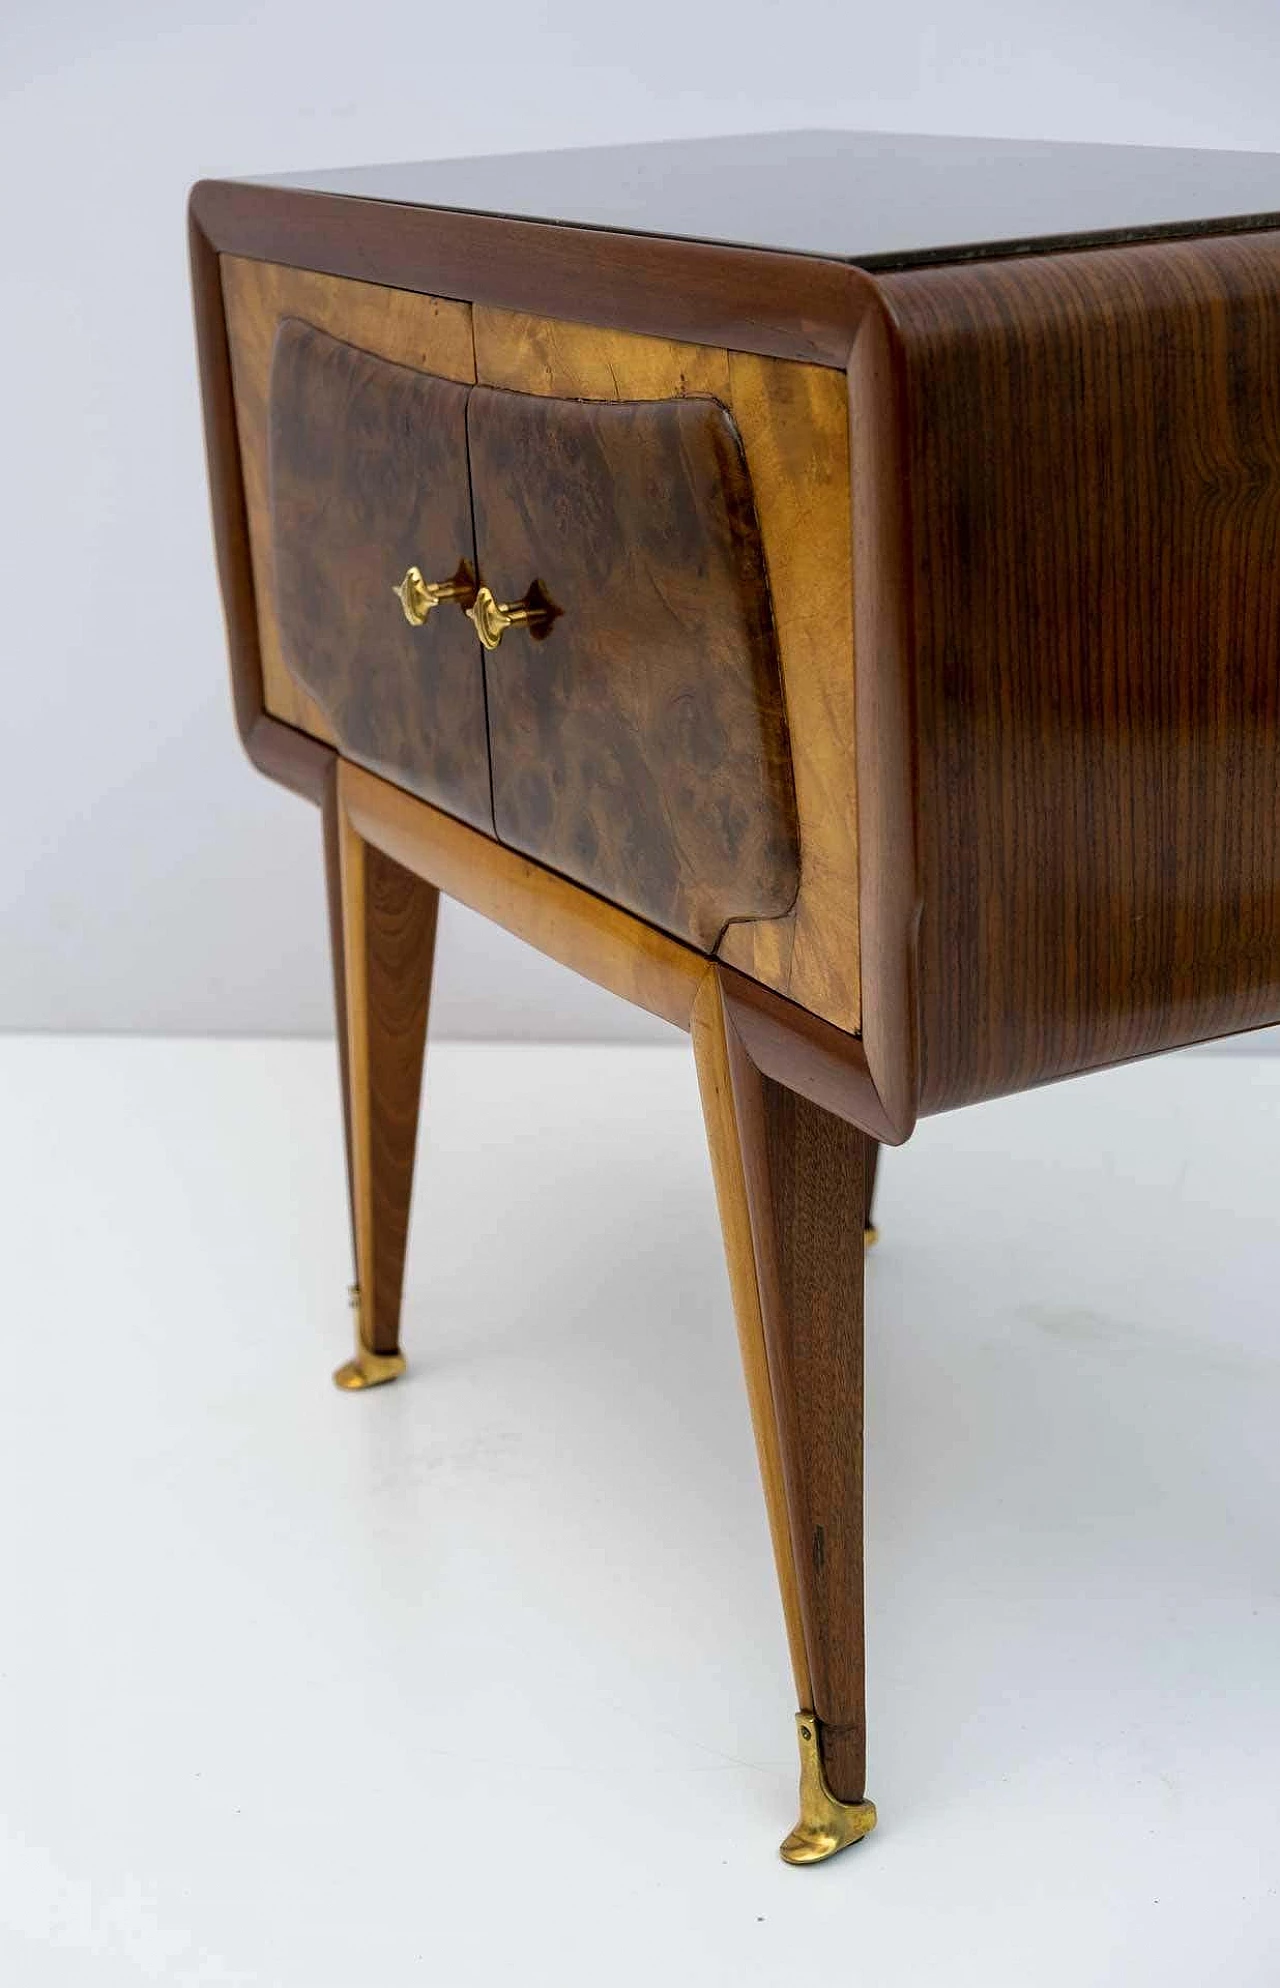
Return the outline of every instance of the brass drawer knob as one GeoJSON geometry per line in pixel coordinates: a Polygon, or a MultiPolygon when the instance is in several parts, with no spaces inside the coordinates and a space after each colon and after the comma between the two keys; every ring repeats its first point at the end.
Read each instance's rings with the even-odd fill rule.
{"type": "Polygon", "coordinates": [[[401,604],[406,621],[412,626],[421,626],[435,607],[443,602],[469,599],[474,593],[474,586],[463,570],[451,580],[443,582],[426,582],[419,568],[412,564],[406,571],[400,583],[391,589],[401,604]]]}
{"type": "Polygon", "coordinates": [[[526,601],[500,605],[488,587],[481,585],[471,606],[466,609],[467,618],[471,621],[483,646],[490,651],[497,649],[504,633],[512,627],[537,627],[551,620],[551,610],[539,604],[526,601]]]}

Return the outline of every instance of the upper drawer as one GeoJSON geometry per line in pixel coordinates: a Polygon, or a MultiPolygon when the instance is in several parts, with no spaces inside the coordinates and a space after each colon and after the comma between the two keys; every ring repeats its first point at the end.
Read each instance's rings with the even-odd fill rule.
{"type": "Polygon", "coordinates": [[[287,664],[328,715],[345,753],[469,820],[630,910],[710,951],[730,919],[780,916],[790,908],[798,882],[797,833],[783,702],[765,567],[741,442],[725,409],[708,397],[603,405],[457,385],[380,359],[295,320],[278,329],[271,376],[270,482],[276,604],[287,664]],[[533,604],[535,620],[489,635],[487,656],[467,615],[482,586],[500,604],[533,604]],[[456,593],[410,627],[392,588],[410,569],[456,593]]]}

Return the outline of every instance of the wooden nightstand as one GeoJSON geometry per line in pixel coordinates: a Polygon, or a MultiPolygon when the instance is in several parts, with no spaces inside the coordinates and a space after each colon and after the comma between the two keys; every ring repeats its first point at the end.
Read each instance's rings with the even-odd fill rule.
{"type": "Polygon", "coordinates": [[[202,183],[191,197],[193,263],[214,511],[238,724],[255,765],[322,806],[357,1267],[357,1350],[338,1382],[364,1388],[401,1372],[399,1310],[438,893],[453,895],[594,980],[692,1033],[800,1708],[801,1818],[782,1855],[813,1862],[868,1832],[876,1814],[864,1797],[861,1411],[864,1252],[877,1143],[905,1141],[917,1116],[1280,1018],[1280,158],[805,132],[798,134],[348,171],[295,180],[202,183]]]}

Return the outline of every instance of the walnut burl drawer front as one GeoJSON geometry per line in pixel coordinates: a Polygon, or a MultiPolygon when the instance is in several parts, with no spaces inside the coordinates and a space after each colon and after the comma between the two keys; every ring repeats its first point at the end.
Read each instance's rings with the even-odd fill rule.
{"type": "Polygon", "coordinates": [[[270,385],[270,501],[277,613],[288,666],[327,715],[345,754],[476,826],[492,830],[481,652],[468,620],[452,605],[431,612],[420,626],[410,626],[392,590],[413,565],[430,579],[475,578],[466,439],[467,387],[375,357],[296,320],[285,319],[276,336],[270,385]]]}
{"type": "Polygon", "coordinates": [[[485,660],[496,830],[502,840],[697,946],[711,950],[730,919],[782,916],[794,901],[798,880],[797,832],[785,714],[764,559],[742,446],[727,410],[709,397],[614,403],[571,400],[478,387],[469,396],[468,425],[478,564],[483,581],[503,600],[540,599],[551,605],[543,627],[512,634],[485,660]]]}

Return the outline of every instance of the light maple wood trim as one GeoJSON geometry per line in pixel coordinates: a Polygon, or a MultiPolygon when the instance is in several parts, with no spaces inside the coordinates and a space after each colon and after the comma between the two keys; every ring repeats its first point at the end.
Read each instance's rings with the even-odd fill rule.
{"type": "Polygon", "coordinates": [[[729,355],[731,409],[743,440],[762,530],[782,664],[801,845],[801,884],[789,919],[730,924],[718,949],[722,959],[848,1031],[857,1032],[861,1018],[858,918],[859,855],[855,790],[856,745],[852,590],[849,551],[851,524],[849,421],[845,380],[826,369],[736,352],[729,355]]]}
{"type": "Polygon", "coordinates": [[[545,318],[533,314],[476,306],[473,317],[477,383],[535,394],[616,402],[705,395],[727,402],[730,394],[729,355],[724,349],[683,343],[545,318]]]}
{"type": "Polygon", "coordinates": [[[725,1008],[717,972],[714,967],[705,974],[695,993],[690,1026],[742,1363],[799,1707],[812,1707],[813,1699],[775,1402],[769,1364],[741,1134],[732,1078],[730,1032],[733,1026],[725,1008]]]}
{"type": "Polygon", "coordinates": [[[475,306],[473,321],[477,383],[537,394],[622,401],[708,394],[729,408],[742,436],[768,569],[788,719],[800,837],[801,881],[793,909],[783,918],[731,922],[717,951],[727,962],[850,1034],[861,1025],[851,522],[850,446],[847,381],[829,368],[551,320],[532,314],[475,306]]]}
{"type": "Polygon", "coordinates": [[[220,260],[248,520],[262,664],[264,705],[269,714],[312,735],[336,743],[328,718],[292,675],[286,664],[276,615],[269,493],[269,396],[271,361],[279,321],[292,316],[379,357],[469,385],[475,376],[470,307],[466,304],[224,254],[220,260]]]}
{"type": "Polygon", "coordinates": [[[339,803],[348,826],[411,872],[605,989],[688,1031],[696,987],[710,966],[706,956],[678,943],[649,925],[349,762],[338,762],[339,803]]]}

